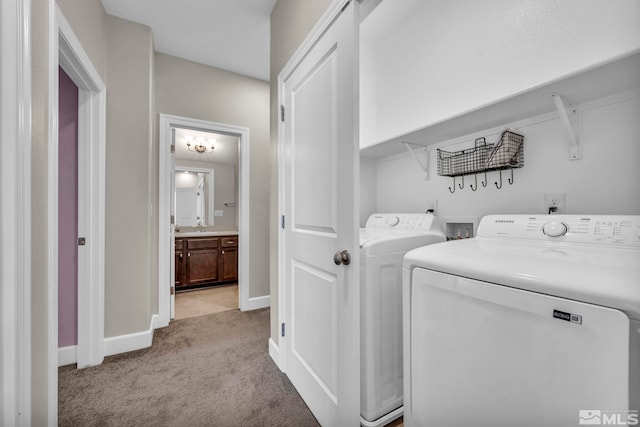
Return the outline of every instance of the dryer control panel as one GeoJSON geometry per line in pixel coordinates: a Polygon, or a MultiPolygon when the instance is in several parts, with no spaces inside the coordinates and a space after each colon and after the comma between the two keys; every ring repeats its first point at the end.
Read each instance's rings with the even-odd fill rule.
{"type": "Polygon", "coordinates": [[[404,230],[427,231],[432,229],[436,226],[439,228],[436,217],[432,214],[403,214],[385,213],[381,214],[378,213],[370,215],[366,223],[366,229],[391,229],[404,230]]]}
{"type": "Polygon", "coordinates": [[[607,245],[640,248],[640,215],[532,215],[488,215],[481,220],[478,230],[478,237],[491,237],[557,241],[570,243],[607,245]]]}

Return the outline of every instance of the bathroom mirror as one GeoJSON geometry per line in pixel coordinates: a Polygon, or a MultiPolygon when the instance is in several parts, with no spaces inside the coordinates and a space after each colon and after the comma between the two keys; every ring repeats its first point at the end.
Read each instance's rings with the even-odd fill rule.
{"type": "Polygon", "coordinates": [[[214,225],[214,170],[212,169],[176,166],[175,171],[175,190],[174,195],[175,199],[175,212],[176,226],[188,226],[192,227],[203,226],[210,226],[214,225]]]}

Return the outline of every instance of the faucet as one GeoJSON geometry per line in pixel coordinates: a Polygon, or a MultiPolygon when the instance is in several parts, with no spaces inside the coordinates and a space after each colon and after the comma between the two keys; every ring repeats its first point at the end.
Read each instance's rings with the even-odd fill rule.
{"type": "Polygon", "coordinates": [[[197,226],[198,231],[203,232],[207,231],[206,230],[206,228],[203,224],[202,221],[198,221],[197,226]]]}

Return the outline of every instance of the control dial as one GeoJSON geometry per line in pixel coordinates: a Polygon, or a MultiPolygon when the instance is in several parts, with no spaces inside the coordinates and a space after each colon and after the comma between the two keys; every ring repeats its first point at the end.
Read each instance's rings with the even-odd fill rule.
{"type": "Polygon", "coordinates": [[[543,233],[548,236],[553,237],[557,237],[564,236],[568,231],[568,227],[566,223],[558,221],[553,221],[544,224],[542,228],[543,233]]]}
{"type": "Polygon", "coordinates": [[[390,217],[388,220],[388,224],[391,226],[395,226],[399,224],[400,220],[400,218],[396,216],[394,217],[390,217]]]}

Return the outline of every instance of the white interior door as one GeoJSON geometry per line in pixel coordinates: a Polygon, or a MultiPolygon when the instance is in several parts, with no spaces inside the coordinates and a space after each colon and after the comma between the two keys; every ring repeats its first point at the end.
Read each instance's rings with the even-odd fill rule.
{"type": "Polygon", "coordinates": [[[171,191],[170,198],[170,214],[171,218],[170,225],[170,319],[175,319],[175,234],[176,212],[175,181],[175,128],[171,128],[171,140],[170,161],[170,187],[171,191]]]}
{"type": "Polygon", "coordinates": [[[284,244],[285,318],[283,345],[285,369],[290,379],[320,423],[325,426],[359,426],[359,257],[357,212],[358,141],[356,113],[357,103],[356,80],[356,6],[352,4],[345,8],[319,40],[283,81],[281,94],[285,112],[283,156],[284,162],[284,210],[286,220],[283,235],[284,244]],[[337,265],[334,261],[334,253],[347,250],[352,263],[337,265]]]}
{"type": "Polygon", "coordinates": [[[176,224],[179,226],[197,226],[199,221],[198,207],[199,209],[198,197],[200,190],[196,188],[187,187],[187,188],[175,188],[176,218],[176,224]]]}

